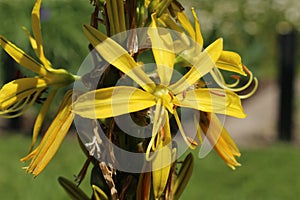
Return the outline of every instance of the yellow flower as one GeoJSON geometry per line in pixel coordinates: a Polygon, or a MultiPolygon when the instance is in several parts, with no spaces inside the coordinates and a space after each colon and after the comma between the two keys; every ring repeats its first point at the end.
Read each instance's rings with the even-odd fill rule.
{"type": "MultiPolygon", "coordinates": [[[[247,98],[253,95],[257,89],[258,85],[258,81],[242,62],[241,58],[239,54],[231,51],[222,50],[221,54],[216,63],[216,67],[212,69],[210,73],[216,82],[221,88],[230,90],[234,92],[240,92],[246,89],[254,82],[254,87],[248,94],[244,95],[239,95],[240,98],[243,99],[247,98]],[[226,83],[219,69],[236,73],[245,76],[250,75],[247,83],[241,87],[237,87],[240,82],[239,76],[232,76],[236,81],[230,84],[226,83]]],[[[184,46],[183,49],[187,49],[181,52],[181,54],[190,59],[192,59],[197,56],[203,47],[203,38],[201,32],[200,24],[197,16],[194,9],[192,7],[192,12],[194,19],[194,29],[189,20],[183,11],[176,12],[178,21],[184,29],[189,35],[198,45],[190,46],[184,46]]],[[[182,57],[179,56],[177,59],[177,62],[183,62],[182,57]]],[[[169,18],[162,18],[161,21],[169,21],[169,18]]],[[[169,22],[165,24],[170,24],[169,22]]],[[[176,28],[180,31],[178,27],[176,28]]]]}
{"type": "MultiPolygon", "coordinates": [[[[128,86],[119,86],[100,89],[85,93],[78,98],[73,107],[73,111],[83,117],[92,118],[106,118],[121,115],[127,113],[139,111],[150,107],[156,105],[156,115],[164,116],[166,110],[177,116],[176,106],[191,108],[207,112],[214,112],[242,118],[245,117],[240,100],[236,94],[232,92],[215,88],[211,89],[203,88],[199,88],[186,90],[214,67],[216,61],[219,57],[222,50],[222,39],[219,39],[212,44],[203,52],[199,55],[195,66],[179,80],[170,85],[170,77],[173,71],[174,59],[175,57],[173,52],[165,49],[172,49],[173,42],[170,34],[166,33],[162,36],[156,26],[155,20],[152,20],[151,28],[149,29],[148,33],[152,42],[152,51],[156,60],[158,74],[160,78],[160,85],[153,82],[141,68],[141,66],[118,44],[95,29],[89,26],[84,26],[84,30],[88,38],[104,59],[127,75],[140,85],[142,89],[128,86]],[[222,106],[225,98],[225,107],[222,106]]],[[[154,135],[160,128],[160,124],[154,124],[154,135]]],[[[180,122],[178,121],[180,127],[180,122]]]]}
{"type": "Polygon", "coordinates": [[[211,71],[219,57],[222,51],[222,39],[217,40],[198,56],[194,66],[182,77],[176,83],[171,83],[175,57],[173,40],[169,32],[157,29],[155,15],[153,15],[148,34],[152,43],[152,50],[157,68],[157,72],[160,79],[160,83],[156,83],[150,79],[140,66],[128,53],[128,52],[111,39],[89,26],[84,26],[84,31],[90,41],[102,57],[111,64],[138,83],[141,89],[128,86],[118,86],[94,90],[79,96],[73,105],[73,112],[83,117],[94,119],[97,118],[107,118],[138,111],[155,106],[155,112],[153,122],[152,136],[146,151],[146,160],[152,160],[152,166],[153,170],[152,175],[154,192],[155,198],[159,198],[163,192],[166,185],[171,167],[171,164],[174,160],[169,123],[169,113],[173,114],[182,135],[186,143],[192,148],[194,148],[186,136],[177,112],[176,107],[184,107],[207,112],[214,112],[239,117],[245,117],[239,97],[235,93],[225,90],[215,88],[211,89],[205,88],[191,88],[200,78],[211,71]]]}
{"type": "Polygon", "coordinates": [[[24,30],[28,36],[29,40],[34,51],[40,62],[35,60],[1,35],[0,36],[0,44],[5,51],[18,63],[24,67],[38,74],[39,76],[31,78],[23,78],[11,81],[3,86],[0,91],[0,117],[4,117],[8,118],[17,117],[23,114],[34,102],[39,100],[44,91],[51,87],[53,87],[48,97],[44,103],[37,117],[34,127],[31,149],[35,143],[38,134],[50,105],[58,89],[72,83],[77,77],[63,69],[56,69],[52,68],[51,64],[44,55],[41,32],[40,19],[40,12],[41,0],[37,0],[32,11],[32,20],[33,38],[25,27],[24,30]]]}
{"type": "MultiPolygon", "coordinates": [[[[245,95],[239,95],[240,99],[247,98],[249,97],[256,91],[258,84],[257,80],[247,68],[242,64],[241,58],[236,52],[226,51],[222,50],[220,55],[216,62],[216,67],[211,70],[210,73],[216,82],[221,88],[229,90],[235,92],[239,92],[244,90],[250,86],[252,82],[255,82],[254,87],[251,92],[245,95]],[[236,80],[236,82],[231,84],[227,84],[224,79],[219,69],[236,73],[245,76],[248,74],[250,76],[248,83],[243,86],[239,88],[235,87],[239,85],[239,77],[233,76],[236,80]]],[[[217,116],[215,114],[206,112],[200,112],[201,117],[200,126],[204,133],[214,147],[214,148],[223,160],[233,169],[240,164],[236,161],[235,156],[240,156],[240,153],[238,149],[228,133],[221,123],[217,116]]],[[[197,16],[194,9],[192,7],[192,12],[194,19],[194,28],[191,24],[189,20],[183,11],[176,12],[178,21],[184,29],[189,35],[198,45],[186,47],[188,48],[180,53],[191,60],[199,54],[203,47],[203,38],[201,33],[200,24],[197,16]]],[[[182,57],[178,56],[178,62],[182,61],[182,57]]],[[[162,20],[169,20],[169,18],[162,18],[162,20]]],[[[201,135],[199,134],[199,139],[201,142],[201,135]]],[[[197,123],[196,126],[199,126],[197,123]]]]}
{"type": "Polygon", "coordinates": [[[152,43],[152,50],[157,68],[157,72],[160,79],[160,83],[156,83],[150,79],[140,66],[128,53],[128,52],[111,39],[89,26],[84,26],[84,31],[90,41],[102,57],[111,64],[138,83],[141,89],[128,86],[118,86],[94,90],[81,95],[73,105],[73,112],[83,117],[94,119],[97,118],[107,118],[138,111],[155,106],[155,111],[153,123],[152,137],[146,151],[146,159],[153,160],[152,168],[159,166],[160,170],[154,171],[153,178],[153,182],[155,186],[155,196],[159,197],[162,193],[167,180],[167,174],[169,174],[172,155],[171,135],[168,122],[169,118],[169,113],[174,116],[181,134],[189,147],[194,148],[185,134],[176,109],[178,107],[184,107],[202,111],[223,114],[241,118],[245,117],[238,95],[228,90],[213,88],[212,89],[191,87],[202,77],[213,69],[222,52],[223,47],[222,43],[222,39],[218,39],[198,55],[191,69],[182,77],[174,83],[169,82],[172,76],[175,58],[173,39],[168,31],[157,29],[155,14],[153,15],[148,34],[152,43]],[[158,153],[150,155],[151,150],[158,153]],[[162,158],[167,159],[167,161],[162,162],[162,158]]]}

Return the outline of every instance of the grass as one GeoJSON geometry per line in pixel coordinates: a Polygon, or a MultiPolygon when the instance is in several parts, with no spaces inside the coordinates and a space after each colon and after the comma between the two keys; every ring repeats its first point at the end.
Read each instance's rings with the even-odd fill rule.
{"type": "Polygon", "coordinates": [[[243,166],[234,171],[226,167],[223,162],[216,153],[212,153],[202,160],[197,160],[190,183],[186,189],[182,199],[200,199],[227,200],[246,200],[250,199],[261,200],[277,200],[290,199],[288,200],[298,199],[300,195],[300,175],[299,171],[300,163],[300,149],[286,144],[276,144],[271,146],[257,149],[247,150],[242,150],[242,156],[239,160],[243,166]]]}
{"type": "MultiPolygon", "coordinates": [[[[79,147],[75,138],[66,138],[59,151],[42,174],[35,178],[31,174],[26,174],[22,167],[27,166],[26,164],[20,162],[19,159],[23,157],[27,153],[30,143],[30,138],[17,134],[1,136],[0,139],[0,199],[29,200],[39,199],[50,200],[61,200],[68,199],[68,196],[59,184],[57,180],[58,176],[63,176],[73,181],[75,175],[79,172],[85,160],[85,156],[79,147]]],[[[83,185],[86,193],[90,195],[88,183],[90,180],[86,179],[83,185]]]]}
{"type": "MultiPolygon", "coordinates": [[[[300,160],[300,149],[289,145],[281,144],[275,144],[267,147],[252,149],[246,149],[242,150],[243,156],[238,160],[244,165],[235,171],[233,171],[226,166],[216,153],[212,152],[208,156],[201,160],[196,158],[192,177],[181,199],[226,200],[245,200],[250,199],[261,200],[279,200],[286,199],[293,200],[300,196],[300,178],[299,174],[300,160]]],[[[68,199],[68,197],[59,185],[57,181],[57,176],[63,176],[72,180],[74,174],[78,173],[83,163],[85,158],[78,145],[76,140],[72,138],[67,138],[58,153],[43,173],[34,179],[32,175],[26,174],[21,168],[25,165],[19,162],[20,158],[25,155],[31,138],[15,134],[0,136],[0,199],[17,199],[28,200],[36,199],[53,200],[68,199]]],[[[83,189],[89,193],[88,178],[83,184],[83,189]]]]}

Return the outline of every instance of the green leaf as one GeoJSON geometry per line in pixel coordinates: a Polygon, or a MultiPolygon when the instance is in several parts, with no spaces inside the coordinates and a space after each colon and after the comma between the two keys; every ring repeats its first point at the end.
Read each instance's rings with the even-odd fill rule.
{"type": "Polygon", "coordinates": [[[190,152],[186,157],[182,164],[182,167],[181,167],[176,179],[174,183],[173,190],[173,196],[174,200],[178,200],[179,199],[187,184],[192,174],[194,162],[193,156],[190,152]]]}
{"type": "Polygon", "coordinates": [[[58,180],[60,184],[64,189],[70,197],[73,200],[90,200],[90,198],[78,187],[71,181],[63,177],[59,177],[58,180]]]}

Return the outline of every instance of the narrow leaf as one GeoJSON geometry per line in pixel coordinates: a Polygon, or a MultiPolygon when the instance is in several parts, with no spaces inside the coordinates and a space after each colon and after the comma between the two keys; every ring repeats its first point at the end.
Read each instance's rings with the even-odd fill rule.
{"type": "Polygon", "coordinates": [[[63,177],[59,177],[58,179],[59,183],[64,189],[72,200],[89,200],[89,197],[78,187],[71,181],[63,177]]]}
{"type": "Polygon", "coordinates": [[[176,180],[175,181],[173,189],[173,196],[174,200],[178,200],[186,187],[191,176],[193,171],[194,162],[193,155],[190,153],[189,153],[184,160],[181,167],[176,180]]]}

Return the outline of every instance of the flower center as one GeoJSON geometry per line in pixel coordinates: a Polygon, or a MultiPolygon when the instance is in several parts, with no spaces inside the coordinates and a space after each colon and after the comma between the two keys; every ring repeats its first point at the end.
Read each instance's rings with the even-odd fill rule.
{"type": "Polygon", "coordinates": [[[168,88],[164,87],[166,86],[158,85],[160,86],[157,86],[153,94],[153,95],[157,97],[157,100],[159,97],[162,101],[162,105],[169,110],[169,112],[173,113],[174,106],[173,101],[174,97],[173,95],[168,88]]]}

